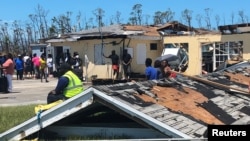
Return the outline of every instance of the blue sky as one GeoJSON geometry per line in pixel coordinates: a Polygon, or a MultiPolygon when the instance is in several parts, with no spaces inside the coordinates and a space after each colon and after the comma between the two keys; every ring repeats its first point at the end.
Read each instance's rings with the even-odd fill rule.
{"type": "Polygon", "coordinates": [[[132,10],[132,7],[136,4],[142,4],[142,10],[143,14],[151,16],[149,20],[152,21],[152,17],[156,11],[166,11],[169,7],[175,14],[175,20],[181,21],[180,20],[181,11],[188,9],[193,11],[193,17],[192,24],[198,23],[197,22],[194,17],[198,14],[205,15],[204,9],[208,8],[211,9],[212,20],[214,20],[215,15],[219,15],[221,19],[220,24],[224,24],[224,18],[226,23],[227,24],[231,24],[231,14],[234,13],[235,17],[234,21],[237,22],[239,21],[238,12],[240,11],[244,11],[244,13],[248,18],[250,23],[250,7],[249,9],[250,1],[248,0],[193,0],[1,0],[0,11],[0,21],[11,21],[16,20],[25,22],[25,21],[29,20],[28,15],[31,14],[35,14],[35,9],[37,8],[38,4],[44,8],[44,9],[49,11],[48,18],[64,14],[68,11],[73,12],[74,19],[78,12],[81,12],[88,20],[90,17],[94,17],[92,13],[96,8],[101,8],[105,11],[105,15],[104,19],[109,19],[113,15],[115,15],[116,11],[120,11],[122,20],[125,23],[130,15],[129,15],[132,10]]]}

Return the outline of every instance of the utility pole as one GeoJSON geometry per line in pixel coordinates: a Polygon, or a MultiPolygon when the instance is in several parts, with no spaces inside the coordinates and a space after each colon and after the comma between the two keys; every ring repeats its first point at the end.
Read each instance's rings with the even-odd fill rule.
{"type": "MultiPolygon", "coordinates": [[[[104,43],[103,38],[102,27],[101,29],[102,25],[102,18],[100,14],[99,13],[99,18],[98,16],[99,22],[99,29],[101,40],[101,57],[103,53],[104,43]]],[[[102,57],[102,64],[104,64],[104,60],[102,57]]]]}

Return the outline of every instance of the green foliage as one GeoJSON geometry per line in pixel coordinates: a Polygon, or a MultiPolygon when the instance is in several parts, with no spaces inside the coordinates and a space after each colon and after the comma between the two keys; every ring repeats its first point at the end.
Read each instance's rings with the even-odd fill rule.
{"type": "Polygon", "coordinates": [[[37,105],[25,105],[23,106],[16,106],[4,107],[0,107],[0,133],[4,132],[11,128],[16,126],[33,117],[34,115],[35,117],[34,107],[37,105]]]}

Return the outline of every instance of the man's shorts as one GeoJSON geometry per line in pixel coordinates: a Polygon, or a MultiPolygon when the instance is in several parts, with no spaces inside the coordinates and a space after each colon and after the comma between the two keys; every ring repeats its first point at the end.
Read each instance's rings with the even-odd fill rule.
{"type": "Polygon", "coordinates": [[[119,66],[117,65],[112,65],[112,69],[115,70],[119,71],[117,70],[119,70],[119,66]]]}

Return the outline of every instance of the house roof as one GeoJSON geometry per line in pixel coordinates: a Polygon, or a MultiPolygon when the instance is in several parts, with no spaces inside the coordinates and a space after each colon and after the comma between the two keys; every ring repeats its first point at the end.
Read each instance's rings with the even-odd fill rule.
{"type": "Polygon", "coordinates": [[[133,26],[129,25],[125,25],[123,28],[124,31],[134,31],[141,32],[142,35],[149,36],[155,36],[159,37],[160,36],[157,30],[159,28],[155,26],[137,26],[139,25],[133,26]]]}
{"type": "MultiPolygon", "coordinates": [[[[250,79],[241,72],[231,74],[225,73],[216,73],[205,76],[198,76],[190,77],[183,75],[178,76],[177,79],[164,81],[160,80],[140,81],[135,81],[111,84],[109,79],[106,84],[104,80],[99,80],[99,84],[97,83],[86,90],[81,94],[74,97],[42,113],[39,125],[36,117],[0,135],[0,137],[8,139],[12,138],[19,139],[24,136],[28,136],[40,130],[41,130],[41,124],[43,129],[54,123],[70,116],[78,117],[82,110],[85,109],[94,104],[99,103],[108,107],[137,122],[146,127],[151,128],[171,138],[206,138],[207,130],[207,125],[221,125],[244,124],[249,124],[250,120],[250,95],[248,91],[248,83],[242,81],[250,79]]],[[[77,123],[77,125],[84,125],[81,123],[77,123]]],[[[81,122],[83,120],[76,120],[81,122]]]]}
{"type": "Polygon", "coordinates": [[[179,21],[172,21],[170,22],[169,22],[161,26],[157,29],[160,32],[164,32],[161,34],[166,35],[182,35],[199,34],[220,34],[219,32],[211,30],[209,30],[201,28],[188,27],[188,26],[178,22],[179,21]]]}
{"type": "Polygon", "coordinates": [[[159,37],[156,39],[160,40],[160,36],[156,30],[157,30],[157,28],[153,26],[137,26],[121,25],[118,24],[114,25],[106,26],[99,28],[95,28],[79,31],[81,32],[76,32],[65,35],[59,38],[56,38],[45,41],[48,42],[54,42],[73,41],[91,39],[111,38],[128,38],[136,36],[144,37],[147,39],[150,39],[150,37],[154,37],[152,38],[155,39],[155,37],[159,37]]]}
{"type": "Polygon", "coordinates": [[[171,28],[173,28],[186,29],[184,30],[188,29],[188,26],[185,25],[177,21],[172,21],[170,22],[169,22],[159,27],[158,30],[166,29],[171,28]]]}
{"type": "MultiPolygon", "coordinates": [[[[163,35],[183,35],[204,34],[221,34],[221,32],[200,28],[188,27],[188,26],[178,22],[179,21],[172,21],[162,25],[149,25],[145,26],[137,25],[123,25],[117,24],[108,26],[104,26],[100,28],[95,28],[84,30],[77,32],[71,33],[47,40],[46,42],[56,42],[73,41],[91,39],[112,38],[132,38],[150,40],[160,40],[160,36],[163,35]]],[[[237,25],[238,29],[240,32],[244,32],[248,30],[248,28],[246,28],[242,25],[237,25]]],[[[230,27],[232,28],[234,26],[220,26],[220,30],[230,27]]],[[[233,29],[234,30],[235,28],[235,24],[233,29]]]]}
{"type": "Polygon", "coordinates": [[[245,33],[249,33],[250,31],[250,23],[244,23],[240,24],[226,25],[220,26],[218,27],[222,34],[230,34],[245,33]]]}

